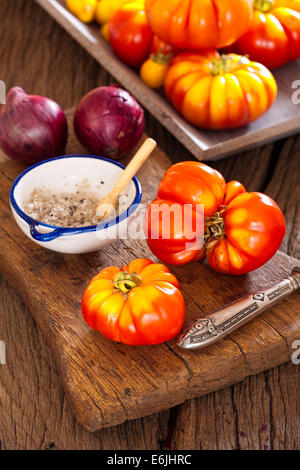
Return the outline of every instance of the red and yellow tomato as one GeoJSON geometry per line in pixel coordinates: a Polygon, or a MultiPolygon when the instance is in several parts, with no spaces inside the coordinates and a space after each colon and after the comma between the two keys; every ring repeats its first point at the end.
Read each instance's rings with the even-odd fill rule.
{"type": "Polygon", "coordinates": [[[143,82],[151,88],[161,88],[164,86],[165,78],[171,62],[173,58],[177,51],[170,45],[161,40],[156,34],[154,36],[151,48],[151,53],[148,59],[144,63],[141,68],[140,72],[140,76],[143,82]]]}
{"type": "Polygon", "coordinates": [[[251,22],[253,11],[253,0],[209,0],[202,1],[196,0],[145,0],[145,6],[149,20],[153,30],[158,36],[166,42],[180,49],[191,50],[197,50],[205,48],[219,48],[227,46],[233,43],[246,32],[251,22]]]}
{"type": "Polygon", "coordinates": [[[285,234],[285,222],[283,214],[277,204],[268,196],[257,192],[247,193],[243,185],[235,180],[226,184],[222,174],[199,162],[183,162],[170,167],[160,184],[157,197],[148,208],[147,218],[145,220],[148,245],[154,254],[162,261],[169,264],[180,265],[206,257],[212,268],[219,272],[236,275],[250,272],[265,264],[278,250],[285,234]],[[185,205],[192,205],[194,209],[193,215],[187,223],[184,232],[182,228],[182,221],[173,217],[167,219],[163,214],[160,218],[152,217],[152,212],[157,210],[157,206],[171,206],[175,203],[179,204],[184,212],[185,205]],[[201,229],[191,232],[191,226],[195,224],[198,203],[203,205],[205,221],[205,230],[201,233],[201,229]],[[170,238],[163,235],[163,227],[165,232],[166,219],[169,226],[170,238]],[[196,239],[191,239],[186,235],[190,233],[196,233],[196,239]]]}
{"type": "Polygon", "coordinates": [[[160,260],[169,264],[179,265],[200,259],[204,256],[203,244],[204,224],[204,218],[213,216],[223,201],[226,185],[224,178],[219,172],[206,165],[196,162],[182,162],[171,167],[166,173],[160,184],[156,198],[148,208],[147,215],[145,222],[148,244],[151,250],[160,260]],[[184,213],[186,205],[191,205],[193,210],[188,210],[184,213]]]}
{"type": "Polygon", "coordinates": [[[167,73],[165,81],[165,91],[168,98],[177,110],[189,122],[198,127],[210,129],[231,129],[246,125],[262,116],[272,106],[277,94],[277,87],[274,77],[268,69],[259,63],[250,61],[247,57],[234,54],[222,55],[215,51],[209,51],[203,54],[191,53],[182,53],[176,56],[167,73]]]}
{"type": "Polygon", "coordinates": [[[214,219],[207,221],[207,228],[210,236],[209,241],[206,246],[206,257],[212,268],[219,272],[232,274],[236,275],[248,273],[260,267],[273,257],[276,252],[279,248],[285,233],[285,223],[283,214],[277,204],[268,196],[264,194],[256,192],[249,193],[244,192],[231,200],[221,211],[219,224],[220,234],[217,236],[210,232],[215,223],[214,219]]]}
{"type": "Polygon", "coordinates": [[[141,68],[140,72],[140,76],[142,80],[145,84],[151,88],[155,89],[163,87],[165,79],[169,66],[168,58],[167,60],[162,56],[155,56],[153,53],[144,63],[141,68]]]}
{"type": "Polygon", "coordinates": [[[143,9],[143,3],[136,1],[137,2],[127,3],[118,10],[109,23],[109,40],[115,54],[125,63],[135,68],[139,68],[148,57],[151,49],[153,38],[153,32],[149,23],[145,12],[143,9]]]}
{"type": "Polygon", "coordinates": [[[248,54],[252,60],[260,62],[270,69],[278,68],[288,62],[300,57],[300,0],[255,0],[254,7],[254,16],[249,29],[237,42],[234,46],[234,49],[241,54],[248,54]]]}
{"type": "Polygon", "coordinates": [[[106,337],[114,341],[130,345],[154,345],[169,341],[179,333],[183,325],[185,314],[185,304],[184,299],[179,289],[179,284],[175,276],[171,274],[168,268],[161,264],[154,263],[148,259],[136,259],[127,266],[120,268],[113,266],[104,269],[92,279],[82,298],[82,313],[87,324],[92,328],[99,331],[106,337]]]}

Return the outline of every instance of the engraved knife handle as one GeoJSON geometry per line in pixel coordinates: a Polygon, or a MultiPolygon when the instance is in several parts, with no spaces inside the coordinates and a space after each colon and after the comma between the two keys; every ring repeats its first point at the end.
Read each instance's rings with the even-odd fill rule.
{"type": "Polygon", "coordinates": [[[186,327],[178,337],[176,342],[179,347],[192,350],[206,347],[218,341],[255,317],[262,312],[299,289],[300,289],[300,267],[295,267],[292,272],[291,276],[269,287],[263,291],[255,292],[240,300],[213,312],[207,316],[198,319],[186,327]]]}

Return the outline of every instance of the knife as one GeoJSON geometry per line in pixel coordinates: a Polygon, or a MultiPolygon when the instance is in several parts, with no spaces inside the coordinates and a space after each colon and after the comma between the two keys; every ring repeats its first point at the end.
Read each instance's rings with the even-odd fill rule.
{"type": "Polygon", "coordinates": [[[234,331],[264,311],[290,295],[294,292],[300,289],[300,266],[294,267],[290,276],[263,290],[250,294],[246,297],[239,300],[198,319],[186,327],[178,337],[176,341],[178,346],[184,349],[194,350],[204,348],[218,341],[234,331]]]}

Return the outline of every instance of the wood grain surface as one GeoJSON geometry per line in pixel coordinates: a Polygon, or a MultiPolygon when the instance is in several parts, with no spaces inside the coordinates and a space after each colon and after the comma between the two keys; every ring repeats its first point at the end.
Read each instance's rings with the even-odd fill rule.
{"type": "MultiPolygon", "coordinates": [[[[139,449],[144,448],[215,449],[297,449],[300,443],[299,428],[299,367],[290,363],[249,378],[238,384],[188,402],[167,412],[92,433],[85,431],[74,419],[59,382],[57,371],[42,335],[33,322],[31,315],[11,288],[3,280],[0,287],[1,311],[0,338],[5,340],[7,347],[7,366],[0,366],[0,439],[2,449],[139,449]]],[[[29,92],[45,94],[59,101],[64,108],[74,106],[81,96],[96,85],[111,82],[110,76],[103,70],[36,6],[32,0],[2,0],[0,5],[1,23],[0,37],[1,79],[5,80],[8,88],[17,84],[22,86],[29,92]]],[[[250,190],[264,190],[271,196],[277,198],[287,218],[288,231],[282,250],[299,258],[299,199],[299,174],[300,140],[296,137],[281,142],[229,158],[214,165],[228,178],[237,178],[242,180],[250,190]]],[[[191,158],[187,151],[165,131],[151,116],[147,116],[147,131],[157,139],[160,145],[174,161],[191,158]]]]}
{"type": "MultiPolygon", "coordinates": [[[[24,167],[14,162],[7,162],[2,165],[0,179],[0,216],[3,224],[0,230],[0,270],[26,303],[46,338],[58,366],[63,385],[75,415],[88,430],[92,431],[162,411],[187,400],[211,392],[255,374],[288,361],[291,354],[291,345],[300,335],[300,297],[297,293],[218,343],[202,351],[193,352],[180,350],[173,341],[161,346],[132,348],[109,341],[85,325],[81,313],[80,303],[83,292],[90,279],[101,269],[110,265],[127,265],[134,258],[149,257],[155,261],[145,241],[131,239],[119,241],[99,252],[81,256],[62,256],[39,247],[26,238],[16,225],[7,202],[12,182],[24,167]]],[[[186,324],[252,292],[263,289],[290,274],[297,261],[279,252],[270,262],[260,269],[246,276],[237,277],[220,275],[199,262],[176,268],[171,268],[179,280],[186,303],[186,324]]],[[[146,205],[154,199],[160,180],[172,163],[160,149],[156,149],[138,173],[143,190],[142,203],[146,205]]],[[[70,135],[66,154],[78,154],[81,150],[72,130],[73,112],[67,113],[70,135]]]]}
{"type": "Polygon", "coordinates": [[[83,24],[65,8],[66,0],[36,0],[57,22],[107,70],[142,103],[145,108],[149,111],[197,158],[201,160],[217,160],[233,153],[296,133],[299,129],[300,107],[292,103],[292,94],[296,90],[292,88],[292,84],[300,75],[300,60],[289,64],[274,73],[279,86],[279,91],[277,99],[272,109],[256,122],[237,130],[218,132],[207,131],[198,129],[187,123],[172,107],[167,101],[162,93],[153,91],[143,84],[136,73],[115,57],[109,45],[102,38],[97,24],[83,24]]]}

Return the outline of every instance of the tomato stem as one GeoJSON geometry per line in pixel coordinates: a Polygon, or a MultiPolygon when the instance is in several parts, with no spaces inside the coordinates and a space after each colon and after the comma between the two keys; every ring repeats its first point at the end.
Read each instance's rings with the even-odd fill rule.
{"type": "Polygon", "coordinates": [[[162,49],[158,49],[160,50],[156,53],[152,53],[150,56],[150,57],[152,61],[161,65],[164,64],[168,64],[172,61],[173,57],[173,55],[172,53],[164,54],[162,49]]]}
{"type": "Polygon", "coordinates": [[[205,223],[205,236],[204,234],[205,244],[207,245],[213,241],[224,236],[225,236],[225,225],[223,215],[227,208],[226,206],[221,206],[220,210],[215,213],[212,217],[208,218],[206,218],[205,223]]]}
{"type": "Polygon", "coordinates": [[[274,0],[255,0],[254,7],[255,9],[265,13],[269,12],[273,7],[274,5],[274,0]]]}
{"type": "Polygon", "coordinates": [[[130,274],[126,272],[119,272],[115,277],[113,283],[114,283],[114,287],[120,291],[121,293],[126,294],[132,289],[139,286],[141,284],[142,280],[141,276],[136,273],[132,273],[130,274]]]}
{"type": "Polygon", "coordinates": [[[230,72],[241,65],[246,59],[247,61],[247,56],[238,56],[234,54],[223,54],[218,58],[214,59],[210,64],[210,72],[213,76],[222,75],[230,72]]]}

